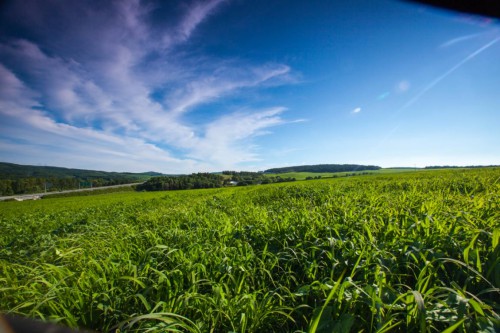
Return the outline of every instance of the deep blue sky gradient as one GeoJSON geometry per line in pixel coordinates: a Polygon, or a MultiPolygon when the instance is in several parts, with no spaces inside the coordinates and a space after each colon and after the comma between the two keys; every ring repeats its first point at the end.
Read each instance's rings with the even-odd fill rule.
{"type": "Polygon", "coordinates": [[[119,171],[158,171],[168,173],[229,170],[257,170],[286,165],[329,163],[377,164],[384,167],[401,166],[500,164],[500,23],[495,20],[439,10],[406,2],[389,0],[315,1],[214,0],[208,1],[131,1],[116,2],[10,1],[0,10],[0,160],[22,164],[49,165],[119,171]]]}

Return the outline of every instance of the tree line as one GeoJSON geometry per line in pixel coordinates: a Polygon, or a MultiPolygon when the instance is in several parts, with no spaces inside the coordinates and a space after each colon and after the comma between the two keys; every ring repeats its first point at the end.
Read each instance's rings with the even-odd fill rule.
{"type": "Polygon", "coordinates": [[[289,177],[282,177],[278,176],[272,177],[268,177],[262,173],[252,172],[223,171],[222,174],[202,173],[194,173],[190,175],[153,177],[144,183],[137,186],[135,190],[142,191],[180,190],[191,189],[216,188],[230,186],[241,186],[261,184],[266,184],[282,182],[295,181],[295,178],[289,177]]]}
{"type": "Polygon", "coordinates": [[[150,191],[173,190],[193,189],[214,188],[223,187],[225,178],[221,175],[206,173],[195,173],[190,175],[172,176],[165,176],[153,177],[136,187],[136,191],[150,191]]]}
{"type": "Polygon", "coordinates": [[[90,179],[68,178],[43,178],[27,177],[29,178],[9,179],[0,179],[0,195],[5,196],[38,193],[59,191],[86,188],[127,184],[133,182],[133,180],[126,178],[120,178],[110,179],[102,178],[90,179]]]}
{"type": "Polygon", "coordinates": [[[27,194],[58,191],[104,186],[119,185],[144,181],[152,176],[161,174],[153,172],[139,173],[130,173],[110,172],[80,169],[74,169],[57,167],[21,165],[10,163],[0,162],[0,195],[3,196],[27,194]]]}
{"type": "Polygon", "coordinates": [[[234,171],[222,171],[223,175],[230,176],[230,180],[234,185],[241,186],[249,185],[266,184],[295,181],[296,179],[292,177],[270,176],[266,175],[264,172],[234,171]]]}

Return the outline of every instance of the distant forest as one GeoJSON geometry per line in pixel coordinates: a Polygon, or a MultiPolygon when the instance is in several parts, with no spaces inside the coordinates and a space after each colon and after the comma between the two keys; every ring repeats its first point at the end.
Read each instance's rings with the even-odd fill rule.
{"type": "Polygon", "coordinates": [[[165,176],[153,177],[136,187],[136,191],[151,191],[174,190],[190,189],[213,188],[223,187],[224,183],[224,177],[221,175],[206,173],[198,173],[198,174],[175,176],[165,176]]]}
{"type": "Polygon", "coordinates": [[[242,186],[260,184],[264,184],[284,182],[295,181],[295,178],[289,177],[271,177],[265,176],[263,173],[251,172],[223,171],[222,174],[202,173],[194,173],[190,175],[153,177],[144,183],[137,186],[136,191],[150,191],[173,190],[197,189],[208,188],[216,188],[228,186],[242,186]]]}
{"type": "Polygon", "coordinates": [[[21,194],[39,193],[43,192],[69,190],[73,189],[115,185],[131,183],[144,181],[152,176],[162,175],[159,173],[152,172],[142,173],[128,173],[110,172],[43,166],[29,166],[0,162],[0,195],[5,196],[21,194]]]}
{"type": "Polygon", "coordinates": [[[264,171],[266,173],[277,173],[300,172],[314,172],[318,173],[331,172],[350,172],[354,171],[377,170],[382,168],[378,166],[367,165],[345,164],[320,164],[318,165],[307,165],[276,168],[269,169],[264,171]]]}

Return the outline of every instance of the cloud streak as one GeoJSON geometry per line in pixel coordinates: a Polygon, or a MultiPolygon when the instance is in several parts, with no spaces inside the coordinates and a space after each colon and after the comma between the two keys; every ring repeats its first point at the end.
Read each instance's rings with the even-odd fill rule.
{"type": "Polygon", "coordinates": [[[221,4],[226,0],[211,0],[211,1],[195,3],[181,22],[179,29],[181,41],[184,41],[188,39],[192,33],[201,22],[221,4]]]}
{"type": "Polygon", "coordinates": [[[30,21],[18,20],[19,28],[28,29],[26,21],[39,29],[32,38],[11,38],[0,43],[0,97],[1,133],[0,159],[28,163],[30,156],[44,164],[57,163],[64,166],[96,168],[111,170],[118,166],[125,167],[129,171],[159,170],[165,172],[189,172],[201,170],[218,170],[221,166],[237,168],[239,163],[258,159],[257,148],[251,141],[255,136],[268,134],[270,128],[288,123],[283,117],[284,107],[250,108],[252,100],[243,98],[244,104],[223,104],[221,110],[204,115],[203,121],[194,121],[200,106],[211,108],[213,103],[249,91],[257,92],[269,85],[291,84],[291,68],[284,64],[274,63],[251,64],[243,59],[220,59],[191,53],[178,47],[189,40],[202,23],[212,16],[227,0],[195,1],[180,9],[183,13],[164,26],[155,25],[151,14],[161,9],[135,0],[90,5],[49,2],[46,6],[36,1],[27,1],[24,6],[34,9],[28,13],[17,3],[8,8],[9,17],[29,17],[30,21]],[[56,30],[57,23],[68,25],[66,30],[56,30]],[[48,12],[58,13],[53,20],[49,21],[48,12]]]}
{"type": "Polygon", "coordinates": [[[484,45],[475,51],[471,53],[447,71],[433,80],[403,106],[402,109],[406,109],[415,103],[424,95],[438,84],[447,77],[460,68],[468,62],[500,41],[500,37],[497,37],[484,45]]]}
{"type": "Polygon", "coordinates": [[[488,32],[479,32],[481,33],[477,33],[469,34],[465,35],[451,39],[440,45],[441,48],[444,48],[449,47],[458,43],[472,39],[473,39],[482,35],[486,34],[488,32]]]}

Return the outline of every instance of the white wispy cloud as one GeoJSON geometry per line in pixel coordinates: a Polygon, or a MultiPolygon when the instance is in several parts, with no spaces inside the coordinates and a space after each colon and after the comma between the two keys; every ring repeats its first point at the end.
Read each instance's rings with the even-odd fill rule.
{"type": "Polygon", "coordinates": [[[28,161],[31,157],[43,163],[65,165],[83,163],[84,167],[113,169],[114,165],[136,171],[153,169],[166,172],[190,172],[200,170],[217,170],[219,166],[236,167],[239,163],[259,159],[251,138],[268,132],[270,128],[287,122],[282,115],[286,108],[279,107],[234,113],[234,105],[210,117],[202,124],[191,121],[185,116],[199,107],[234,95],[246,89],[256,90],[271,85],[290,83],[290,67],[273,63],[251,64],[243,60],[207,58],[176,51],[176,46],[188,40],[202,22],[206,21],[226,0],[196,1],[186,5],[184,14],[166,28],[159,29],[151,24],[148,16],[155,8],[138,0],[107,3],[104,10],[79,4],[74,7],[67,3],[50,3],[45,7],[40,3],[28,1],[25,5],[35,7],[39,10],[25,14],[23,8],[14,6],[12,15],[29,15],[33,29],[47,25],[48,34],[42,32],[34,39],[10,39],[0,44],[0,105],[2,140],[0,156],[3,160],[28,161]],[[49,24],[48,18],[66,23],[67,31],[60,31],[49,24]],[[52,11],[60,13],[60,17],[53,18],[47,14],[52,11]]]}
{"type": "Polygon", "coordinates": [[[187,14],[181,22],[179,26],[178,30],[180,34],[180,40],[184,41],[188,39],[199,24],[222,3],[226,0],[210,0],[210,1],[194,3],[191,7],[187,14]]]}
{"type": "Polygon", "coordinates": [[[199,167],[203,164],[192,160],[175,158],[166,151],[153,144],[139,138],[120,136],[86,127],[78,127],[65,123],[55,121],[44,112],[32,107],[37,106],[36,95],[19,80],[11,71],[0,65],[0,114],[2,121],[0,125],[1,133],[1,142],[0,157],[5,160],[15,155],[15,161],[29,163],[36,161],[44,164],[57,163],[68,166],[92,168],[93,165],[98,165],[107,170],[121,170],[126,165],[128,170],[140,171],[147,167],[160,168],[165,162],[173,171],[182,172],[184,167],[191,168],[199,167]]]}
{"type": "Polygon", "coordinates": [[[167,100],[171,111],[177,114],[185,112],[191,108],[203,103],[206,103],[234,92],[239,89],[255,87],[272,79],[289,73],[290,67],[283,65],[268,65],[255,68],[251,66],[247,68],[243,69],[236,64],[230,67],[224,64],[219,66],[209,75],[194,79],[178,90],[171,96],[167,100]]]}
{"type": "Polygon", "coordinates": [[[280,116],[285,110],[281,107],[265,110],[248,112],[238,112],[224,116],[208,124],[205,129],[205,133],[203,137],[196,140],[196,144],[193,148],[190,156],[194,158],[208,161],[223,168],[231,167],[231,160],[235,159],[241,162],[246,162],[258,160],[254,145],[252,145],[250,139],[256,136],[268,134],[267,129],[286,123],[280,116]]]}

